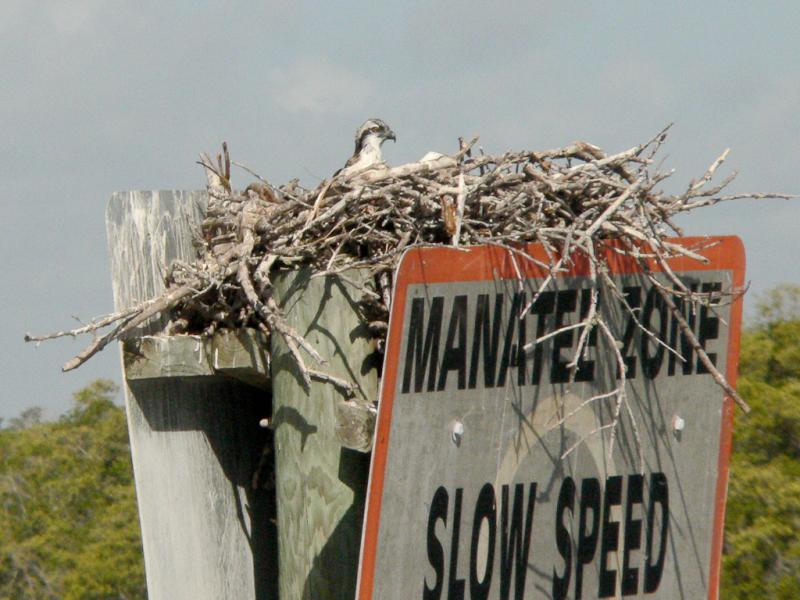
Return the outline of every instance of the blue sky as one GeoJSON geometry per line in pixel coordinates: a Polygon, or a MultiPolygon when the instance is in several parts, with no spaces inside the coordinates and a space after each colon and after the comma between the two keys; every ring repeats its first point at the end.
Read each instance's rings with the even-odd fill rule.
{"type": "MultiPolygon", "coordinates": [[[[194,162],[198,153],[228,141],[234,157],[277,184],[297,176],[310,185],[337,169],[351,152],[353,130],[368,116],[379,116],[392,125],[399,139],[384,152],[391,164],[414,160],[429,150],[453,151],[458,136],[479,135],[486,151],[551,148],[582,138],[614,152],[646,140],[666,124],[675,123],[663,155],[665,167],[677,169],[666,189],[682,188],[728,146],[732,150],[723,172],[740,171],[732,190],[800,192],[796,166],[800,157],[800,5],[795,2],[542,2],[408,1],[401,3],[325,2],[124,2],[108,0],[4,0],[0,5],[0,161],[1,249],[5,258],[0,296],[0,334],[3,348],[0,416],[11,417],[27,406],[42,405],[52,417],[69,407],[71,393],[98,376],[119,380],[119,352],[110,348],[73,374],[61,375],[59,366],[85,343],[71,340],[34,347],[21,343],[25,331],[44,332],[72,325],[72,315],[85,319],[112,309],[103,210],[113,190],[202,188],[204,177],[194,162]]],[[[747,201],[693,213],[680,221],[689,234],[738,234],[745,241],[752,298],[780,282],[800,283],[797,235],[800,203],[747,201]]]]}

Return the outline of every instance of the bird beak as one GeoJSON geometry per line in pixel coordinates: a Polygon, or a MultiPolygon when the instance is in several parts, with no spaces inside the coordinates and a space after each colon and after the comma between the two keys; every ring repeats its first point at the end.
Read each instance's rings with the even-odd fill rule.
{"type": "Polygon", "coordinates": [[[385,136],[385,139],[389,140],[393,140],[391,141],[396,142],[396,137],[395,133],[391,130],[389,130],[385,136]]]}

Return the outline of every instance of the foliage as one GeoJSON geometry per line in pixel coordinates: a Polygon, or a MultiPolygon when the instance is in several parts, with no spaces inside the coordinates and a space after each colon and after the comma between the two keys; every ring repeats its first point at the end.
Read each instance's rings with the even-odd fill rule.
{"type": "Polygon", "coordinates": [[[55,422],[42,422],[40,410],[28,410],[0,433],[0,598],[109,600],[145,598],[144,571],[124,411],[112,402],[117,390],[112,382],[99,380],[76,393],[74,408],[55,422]]]}
{"type": "Polygon", "coordinates": [[[800,287],[782,286],[768,293],[760,304],[757,325],[743,336],[740,363],[739,391],[754,410],[747,418],[740,416],[736,422],[726,521],[725,551],[721,598],[739,600],[758,598],[791,599],[800,598],[800,455],[800,320],[800,287]]]}
{"type": "MultiPolygon", "coordinates": [[[[75,407],[55,423],[43,422],[41,409],[29,408],[0,431],[0,598],[130,600],[146,597],[142,554],[124,412],[111,401],[116,391],[112,382],[99,380],[75,394],[75,407]]],[[[748,417],[737,417],[727,510],[721,597],[730,600],[765,598],[784,600],[800,598],[800,287],[782,286],[764,296],[755,326],[744,333],[741,346],[739,391],[754,409],[748,417]]]]}
{"type": "Polygon", "coordinates": [[[761,327],[769,327],[769,325],[786,321],[795,321],[800,320],[800,285],[795,284],[783,283],[768,291],[759,299],[757,309],[758,313],[756,323],[761,327]]]}

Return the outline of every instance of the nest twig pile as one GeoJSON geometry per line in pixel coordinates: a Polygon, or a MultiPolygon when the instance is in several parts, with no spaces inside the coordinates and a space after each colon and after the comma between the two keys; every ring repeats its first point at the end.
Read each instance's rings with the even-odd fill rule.
{"type": "MultiPolygon", "coordinates": [[[[375,285],[364,290],[366,316],[377,339],[385,335],[390,307],[393,271],[404,249],[419,244],[477,245],[491,244],[507,248],[522,260],[535,260],[519,249],[522,242],[541,242],[550,258],[545,266],[552,277],[567,269],[574,252],[581,252],[589,258],[596,291],[602,283],[623,298],[606,271],[598,245],[609,239],[617,240],[620,251],[636,258],[648,273],[645,258],[655,259],[670,279],[668,287],[650,277],[705,365],[725,391],[746,406],[710,361],[678,310],[673,298],[704,304],[720,303],[721,297],[690,291],[669,268],[666,259],[680,255],[706,260],[690,249],[667,241],[666,237],[682,233],[672,220],[679,213],[737,198],[790,197],[782,194],[721,194],[735,174],[714,185],[712,179],[727,151],[681,194],[667,195],[655,189],[670,173],[654,169],[654,156],[666,138],[666,129],[646,143],[609,156],[595,146],[581,142],[555,150],[507,152],[496,156],[474,151],[476,140],[464,144],[452,155],[430,154],[417,162],[391,168],[382,163],[357,173],[339,176],[308,190],[294,182],[276,189],[263,180],[238,193],[231,188],[228,149],[214,162],[204,156],[202,163],[209,178],[210,205],[197,240],[198,258],[191,264],[175,263],[170,267],[166,289],[161,295],[73,330],[42,336],[25,336],[30,342],[109,329],[63,367],[65,371],[78,367],[113,340],[121,339],[159,312],[172,315],[167,333],[213,333],[216,329],[251,327],[283,336],[307,379],[323,379],[347,389],[349,385],[307,365],[308,359],[320,360],[314,349],[284,321],[271,293],[270,275],[276,270],[310,266],[321,276],[358,268],[370,269],[375,285]]],[[[583,324],[572,366],[574,370],[591,330],[595,327],[613,343],[614,336],[597,311],[597,295],[583,324]]],[[[618,356],[623,376],[617,395],[617,413],[625,405],[624,365],[618,356]]]]}

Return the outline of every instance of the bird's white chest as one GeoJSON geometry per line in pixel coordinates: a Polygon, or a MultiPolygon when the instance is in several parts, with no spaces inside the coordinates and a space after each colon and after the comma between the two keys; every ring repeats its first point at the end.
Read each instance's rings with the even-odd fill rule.
{"type": "Polygon", "coordinates": [[[380,144],[380,140],[375,136],[368,136],[365,141],[358,155],[356,161],[350,166],[357,168],[365,168],[374,164],[382,161],[382,154],[380,144]]]}
{"type": "Polygon", "coordinates": [[[362,171],[383,163],[381,148],[382,140],[374,135],[369,135],[364,140],[357,154],[350,158],[345,166],[338,175],[351,176],[362,171]]]}

